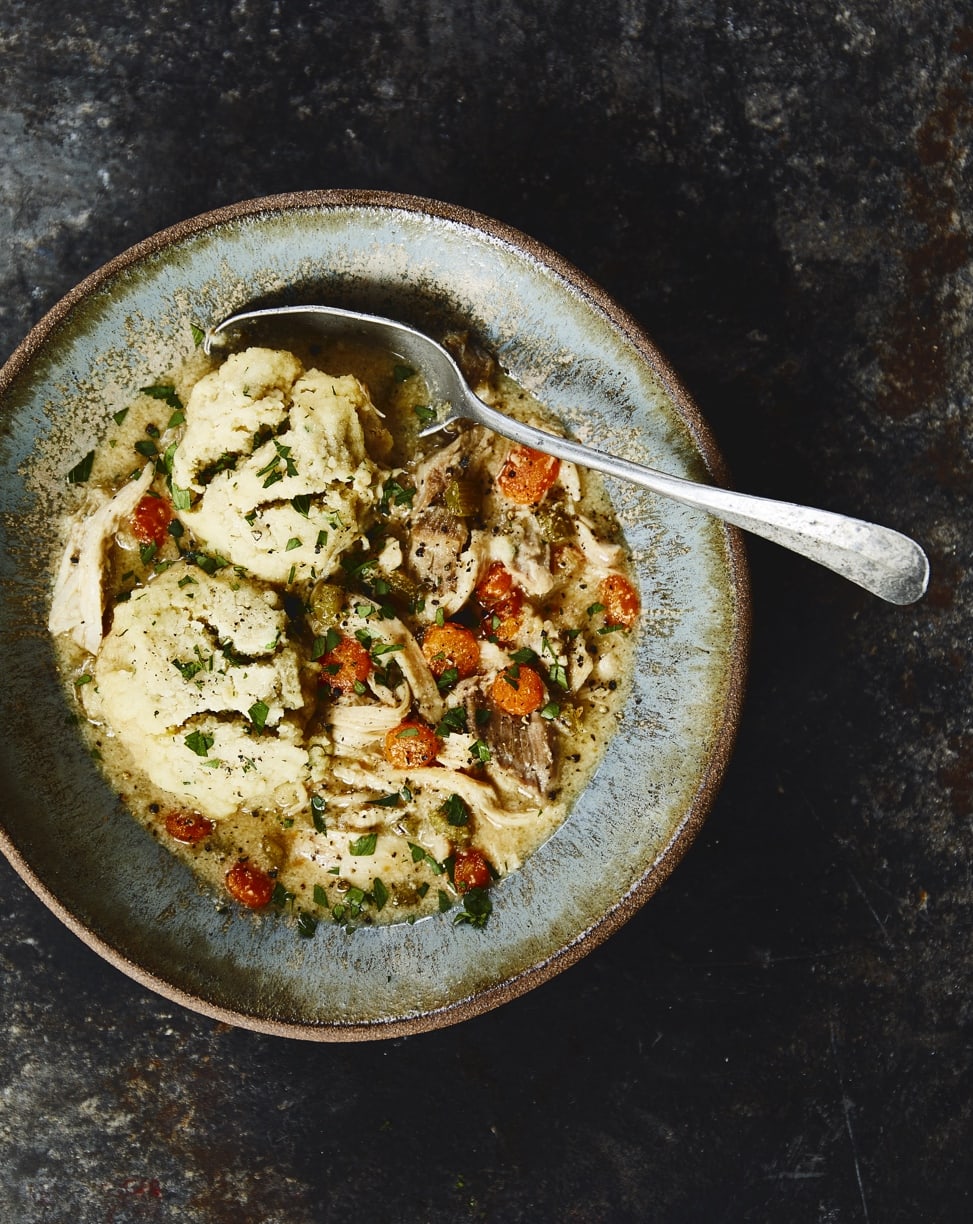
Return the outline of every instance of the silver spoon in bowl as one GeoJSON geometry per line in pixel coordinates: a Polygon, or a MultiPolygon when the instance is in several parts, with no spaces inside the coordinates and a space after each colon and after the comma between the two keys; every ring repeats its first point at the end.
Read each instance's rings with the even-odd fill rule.
{"type": "Polygon", "coordinates": [[[311,305],[249,310],[228,317],[208,331],[202,345],[206,353],[234,326],[256,320],[289,317],[325,335],[364,338],[380,345],[422,372],[433,403],[447,406],[442,416],[419,432],[426,437],[461,420],[476,422],[519,444],[639,485],[763,537],[823,565],[890,603],[905,605],[920,599],[928,586],[929,564],[923,549],[909,537],[879,525],[831,512],[710,486],[622,459],[512,419],[484,403],[473,393],[452,356],[429,336],[401,322],[334,307],[311,305]]]}

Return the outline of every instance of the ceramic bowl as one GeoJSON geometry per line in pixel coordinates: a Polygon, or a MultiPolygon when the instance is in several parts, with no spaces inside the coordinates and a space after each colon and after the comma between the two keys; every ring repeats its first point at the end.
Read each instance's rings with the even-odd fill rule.
{"type": "Polygon", "coordinates": [[[739,536],[710,518],[632,487],[611,486],[613,501],[636,561],[644,611],[638,639],[635,683],[621,733],[608,744],[599,770],[559,831],[493,892],[494,913],[483,931],[453,924],[451,914],[353,932],[322,923],[313,939],[299,939],[285,923],[218,908],[187,870],[129,816],[84,748],[59,681],[46,625],[55,543],[51,526],[67,505],[64,471],[103,435],[111,408],[173,367],[193,347],[193,331],[249,304],[326,302],[398,317],[436,332],[458,322],[473,329],[517,380],[551,408],[580,440],[681,475],[721,481],[721,460],[698,411],[652,342],[595,284],[551,251],[496,221],[444,204],[391,194],[334,191],[266,198],[197,217],[142,242],[85,280],[37,324],[0,373],[0,632],[4,661],[0,843],[19,875],[85,943],[144,985],[204,1015],[261,1031],[315,1040],[349,1040],[402,1035],[463,1020],[527,991],[595,948],[651,896],[685,852],[711,805],[729,755],[739,713],[748,635],[747,583],[739,536]]]}

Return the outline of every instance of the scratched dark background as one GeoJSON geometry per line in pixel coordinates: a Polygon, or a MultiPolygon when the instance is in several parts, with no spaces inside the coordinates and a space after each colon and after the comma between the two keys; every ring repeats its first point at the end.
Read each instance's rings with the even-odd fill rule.
{"type": "Polygon", "coordinates": [[[971,1219],[973,727],[970,716],[971,390],[973,23],[963,0],[808,0],[414,1],[0,0],[0,360],[66,290],[112,255],[166,225],[226,202],[289,189],[362,186],[428,195],[484,211],[560,249],[640,319],[681,372],[712,425],[739,487],[870,516],[918,536],[932,556],[933,586],[923,603],[897,610],[766,544],[751,545],[755,614],[751,681],[737,752],[705,832],[662,892],[615,938],[559,978],[500,1010],[456,1028],[384,1044],[315,1047],[230,1029],[168,1004],[103,963],[55,920],[3,862],[0,878],[0,1219],[17,1223],[109,1222],[568,1221],[965,1221],[971,1219]]]}

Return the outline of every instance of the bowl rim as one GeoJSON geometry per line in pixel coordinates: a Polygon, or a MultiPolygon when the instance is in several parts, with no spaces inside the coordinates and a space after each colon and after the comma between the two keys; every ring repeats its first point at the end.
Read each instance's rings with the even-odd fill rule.
{"type": "MultiPolygon", "coordinates": [[[[200,998],[132,960],[79,920],[35,873],[0,821],[0,847],[11,866],[43,904],[90,949],[141,985],[187,1009],[228,1025],[266,1034],[317,1041],[357,1041],[406,1036],[455,1024],[485,1013],[547,981],[604,943],[654,895],[686,854],[714,804],[732,754],[741,718],[748,670],[752,617],[750,581],[742,531],[728,524],[720,524],[726,552],[733,632],[727,653],[726,688],[722,714],[706,764],[691,803],[648,871],[601,917],[552,954],[508,978],[461,999],[411,1015],[362,1021],[294,1022],[251,1016],[200,998]]],[[[411,194],[378,190],[337,188],[299,191],[250,198],[194,215],[145,237],[99,266],[70,289],[35,323],[0,368],[0,396],[4,396],[76,307],[127,269],[181,241],[241,220],[292,212],[379,210],[417,214],[469,228],[515,250],[554,273],[609,321],[654,371],[715,484],[727,484],[727,466],[705,419],[676,372],[640,323],[584,272],[549,246],[508,224],[463,206],[411,194]]]]}

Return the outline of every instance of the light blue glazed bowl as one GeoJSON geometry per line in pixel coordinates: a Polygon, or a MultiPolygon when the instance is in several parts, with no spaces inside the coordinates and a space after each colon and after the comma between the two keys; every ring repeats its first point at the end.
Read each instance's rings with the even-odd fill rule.
{"type": "Polygon", "coordinates": [[[193,331],[249,304],[326,302],[398,317],[436,333],[458,323],[473,329],[514,377],[554,411],[580,440],[683,476],[721,481],[721,461],[699,413],[652,342],[595,284],[551,251],[495,221],[441,203],[389,194],[334,191],[253,200],[190,220],[137,245],[88,278],[37,324],[0,373],[0,639],[5,660],[0,747],[0,845],[20,876],[85,943],[144,985],[202,1014],[261,1031],[315,1040],[350,1040],[396,1036],[457,1022],[523,993],[595,948],[651,896],[686,851],[713,801],[732,747],[744,684],[749,622],[746,570],[738,534],[708,517],[633,487],[611,486],[612,498],[637,564],[643,608],[633,688],[622,733],[608,743],[602,765],[562,827],[521,869],[493,888],[493,915],[484,930],[454,925],[451,914],[353,932],[323,923],[311,940],[276,919],[220,909],[185,867],[128,815],[83,746],[58,677],[46,625],[56,542],[50,527],[66,506],[65,470],[103,435],[111,409],[176,365],[193,348],[193,331]]]}

